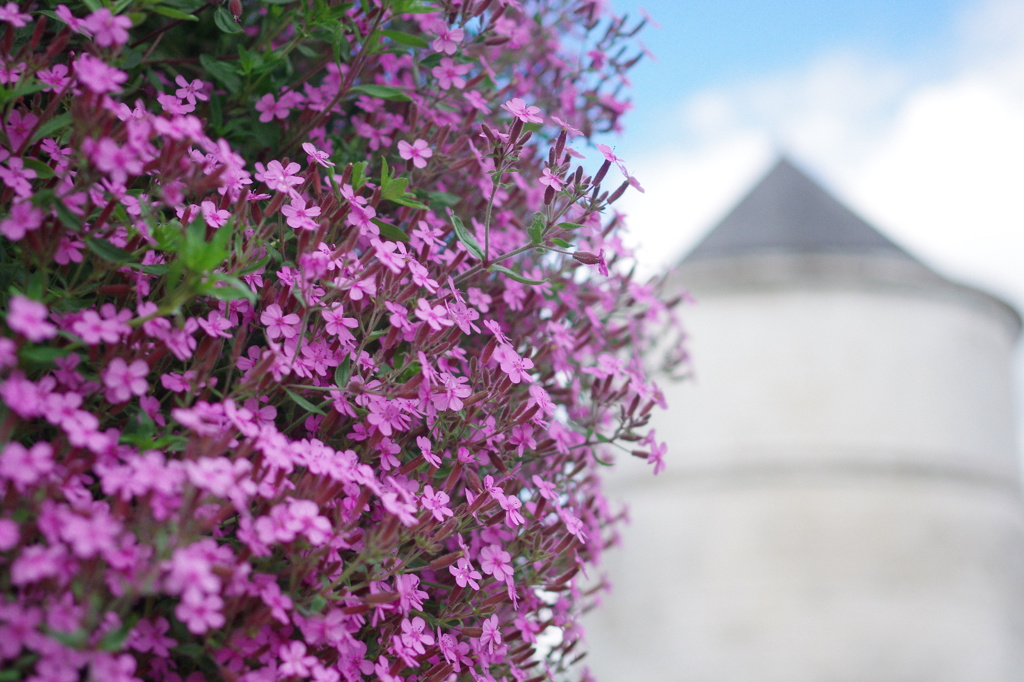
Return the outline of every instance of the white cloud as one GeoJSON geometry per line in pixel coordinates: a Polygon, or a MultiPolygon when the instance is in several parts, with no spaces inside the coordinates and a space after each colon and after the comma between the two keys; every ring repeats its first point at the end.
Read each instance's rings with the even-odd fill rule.
{"type": "Polygon", "coordinates": [[[958,38],[930,61],[900,63],[849,50],[823,55],[800,68],[746,84],[702,92],[679,104],[674,122],[686,133],[674,146],[646,159],[630,159],[630,165],[648,192],[630,197],[622,202],[641,247],[640,256],[651,267],[671,263],[728,209],[778,152],[785,151],[817,175],[851,206],[940,270],[994,290],[1024,305],[1024,130],[1024,3],[1014,0],[991,0],[977,5],[960,19],[958,38]]]}

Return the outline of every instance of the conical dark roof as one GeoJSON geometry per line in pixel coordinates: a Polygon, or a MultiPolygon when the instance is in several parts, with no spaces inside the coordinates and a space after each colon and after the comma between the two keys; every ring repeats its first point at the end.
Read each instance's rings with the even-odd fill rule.
{"type": "Polygon", "coordinates": [[[903,249],[855,214],[785,158],[781,158],[767,174],[693,249],[685,258],[685,262],[703,259],[774,254],[875,254],[917,261],[903,249]]]}

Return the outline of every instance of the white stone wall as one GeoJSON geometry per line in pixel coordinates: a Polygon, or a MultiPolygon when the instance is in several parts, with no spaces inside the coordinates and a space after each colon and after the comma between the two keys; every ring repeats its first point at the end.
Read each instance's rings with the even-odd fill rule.
{"type": "Polygon", "coordinates": [[[587,625],[592,672],[602,681],[699,682],[1018,682],[1024,678],[1024,508],[1021,504],[1010,364],[1019,322],[1011,310],[982,293],[947,283],[920,269],[889,264],[874,270],[868,260],[818,259],[795,268],[793,262],[745,268],[737,279],[720,268],[698,268],[689,274],[698,304],[686,313],[696,373],[693,383],[667,387],[670,412],[657,418],[658,434],[670,443],[669,470],[656,480],[634,462],[613,481],[614,494],[629,501],[633,523],[624,533],[624,548],[604,555],[615,591],[587,625]]]}

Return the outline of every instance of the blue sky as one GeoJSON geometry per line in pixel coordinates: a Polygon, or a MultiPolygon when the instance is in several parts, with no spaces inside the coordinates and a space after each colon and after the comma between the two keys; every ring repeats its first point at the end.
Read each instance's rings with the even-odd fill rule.
{"type": "Polygon", "coordinates": [[[642,7],[661,27],[644,29],[639,38],[657,58],[640,62],[633,74],[632,109],[625,118],[626,134],[613,143],[648,192],[627,194],[620,207],[629,214],[642,266],[651,271],[672,264],[784,152],[860,214],[944,274],[993,291],[1024,307],[1024,3],[1020,0],[860,0],[854,3],[825,0],[610,0],[615,12],[638,16],[642,7]]]}
{"type": "MultiPolygon", "coordinates": [[[[626,213],[641,272],[652,273],[670,266],[731,208],[783,152],[850,207],[941,274],[999,295],[1024,311],[1024,0],[747,0],[609,0],[616,12],[635,15],[642,6],[661,26],[645,30],[639,38],[658,58],[640,63],[633,75],[633,110],[627,114],[625,136],[614,141],[616,152],[647,190],[644,194],[629,191],[616,207],[626,213]]],[[[1024,387],[1024,361],[1018,373],[1024,387]]]]}
{"type": "Polygon", "coordinates": [[[896,60],[929,63],[937,70],[952,57],[948,52],[957,20],[971,4],[965,0],[862,0],[851,2],[820,0],[610,0],[615,12],[637,18],[643,10],[660,26],[645,28],[639,38],[657,58],[640,62],[632,73],[635,109],[626,121],[633,132],[623,143],[625,148],[643,150],[660,143],[653,137],[640,133],[656,123],[668,99],[680,100],[700,89],[742,83],[802,65],[824,54],[846,50],[863,52],[896,60]]]}

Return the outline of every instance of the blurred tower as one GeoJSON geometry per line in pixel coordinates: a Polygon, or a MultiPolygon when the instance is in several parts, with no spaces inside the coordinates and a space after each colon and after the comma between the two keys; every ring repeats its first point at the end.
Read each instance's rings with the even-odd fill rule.
{"type": "Polygon", "coordinates": [[[698,300],[686,313],[696,381],[665,387],[670,408],[655,426],[670,448],[668,471],[654,479],[648,469],[617,472],[611,494],[630,503],[632,523],[624,532],[623,547],[604,555],[614,591],[586,624],[592,673],[601,682],[1018,682],[1024,679],[1024,518],[1015,435],[1011,363],[1022,320],[1009,305],[984,292],[945,279],[861,220],[786,160],[781,160],[675,269],[673,282],[698,300]]]}

